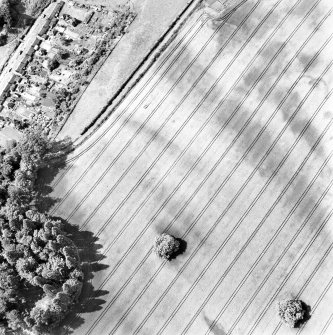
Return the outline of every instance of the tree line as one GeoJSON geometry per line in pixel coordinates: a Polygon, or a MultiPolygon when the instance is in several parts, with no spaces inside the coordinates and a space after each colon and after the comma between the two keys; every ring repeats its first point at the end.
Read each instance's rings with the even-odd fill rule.
{"type": "Polygon", "coordinates": [[[29,330],[36,334],[45,334],[58,325],[76,301],[81,292],[83,277],[77,248],[66,232],[62,221],[53,218],[36,210],[35,205],[38,200],[36,185],[39,170],[64,153],[39,130],[29,130],[20,143],[15,143],[0,151],[0,227],[1,231],[0,240],[0,333],[7,334],[25,330],[29,330]]]}

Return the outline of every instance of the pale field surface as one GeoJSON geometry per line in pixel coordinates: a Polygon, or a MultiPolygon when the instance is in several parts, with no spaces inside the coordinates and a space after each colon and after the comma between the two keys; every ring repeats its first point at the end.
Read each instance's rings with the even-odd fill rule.
{"type": "Polygon", "coordinates": [[[285,0],[252,1],[248,0],[226,20],[219,23],[208,21],[198,12],[189,21],[170,46],[115,112],[68,160],[68,165],[54,180],[52,197],[60,199],[50,212],[80,226],[81,231],[91,231],[98,240],[100,265],[92,264],[89,282],[95,292],[85,288],[77,312],[67,319],[68,333],[80,335],[177,334],[238,334],[277,334],[328,335],[333,333],[333,298],[332,177],[333,119],[332,102],[333,77],[332,68],[332,30],[331,1],[285,0]],[[310,306],[312,316],[303,328],[292,330],[281,324],[277,312],[277,301],[287,298],[300,298],[310,306]],[[172,262],[163,263],[150,251],[154,237],[164,230],[187,241],[187,250],[172,262]]]}
{"type": "MultiPolygon", "coordinates": [[[[160,36],[167,30],[169,26],[186,5],[188,0],[131,0],[132,4],[137,16],[128,29],[128,33],[124,35],[104,64],[91,82],[67,121],[58,136],[60,138],[68,136],[75,138],[90,124],[116,93],[121,86],[129,77],[154,45],[160,36]]],[[[119,0],[112,1],[102,0],[98,0],[93,3],[108,5],[125,4],[127,1],[119,0]]]]}

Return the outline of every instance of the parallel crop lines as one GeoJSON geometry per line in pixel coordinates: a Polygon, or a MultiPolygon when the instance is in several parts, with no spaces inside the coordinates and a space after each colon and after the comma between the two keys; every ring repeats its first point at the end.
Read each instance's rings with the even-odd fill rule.
{"type": "MultiPolygon", "coordinates": [[[[118,180],[111,188],[101,201],[96,208],[85,221],[83,224],[84,226],[87,224],[110,195],[136,163],[147,149],[154,141],[158,135],[168,122],[190,95],[191,93],[211,67],[219,57],[229,43],[237,33],[259,4],[260,0],[251,10],[241,23],[222,46],[192,85],[181,100],[165,119],[159,128],[155,131],[153,135],[136,156],[134,160],[129,165],[118,180]]],[[[142,123],[136,132],[116,156],[98,179],[81,200],[72,211],[66,219],[69,220],[82,205],[86,201],[88,197],[99,184],[117,161],[121,158],[125,151],[135,139],[148,122],[177,86],[181,80],[199,57],[201,53],[213,38],[212,36],[205,44],[205,45],[177,79],[170,89],[168,90],[166,94],[159,102],[146,119],[142,123]]],[[[231,65],[231,63],[221,74],[198,104],[172,138],[168,143],[169,147],[174,139],[181,132],[198,110],[216,86],[220,81],[231,65]]],[[[250,38],[244,44],[244,48],[250,42],[250,38]]],[[[226,21],[219,28],[220,30],[226,21]]],[[[233,58],[235,62],[237,57],[233,58]]],[[[113,135],[116,136],[117,132],[113,135]]],[[[279,0],[280,3],[283,0],[279,0]]]]}
{"type": "MultiPolygon", "coordinates": [[[[308,276],[305,282],[302,287],[298,293],[295,297],[295,299],[299,299],[299,298],[302,293],[307,287],[311,281],[322,265],[325,260],[332,250],[333,248],[333,243],[331,243],[320,260],[317,264],[314,270],[312,271],[310,276],[308,276]]],[[[272,335],[276,335],[276,334],[279,330],[282,324],[281,320],[274,330],[272,334],[272,335]]]]}
{"type": "MultiPolygon", "coordinates": [[[[256,260],[231,296],[228,301],[223,307],[214,321],[211,326],[209,330],[213,329],[219,319],[226,309],[253,271],[263,257],[266,252],[273,243],[292,215],[309,190],[310,186],[302,195],[292,209],[286,218],[279,227],[276,231],[273,236],[266,245],[262,252],[256,260]]],[[[232,263],[219,279],[203,303],[192,318],[189,324],[186,329],[191,325],[218,288],[228,273],[229,273],[253,238],[255,236],[251,234],[251,236],[244,244],[242,248],[238,254],[234,258],[232,263]]],[[[331,121],[326,127],[324,131],[318,139],[312,148],[308,155],[310,156],[315,150],[319,143],[330,127],[332,123],[332,119],[331,121]]],[[[298,137],[292,148],[294,148],[310,125],[311,121],[310,120],[298,137]]],[[[267,218],[267,215],[259,225],[261,227],[267,218]]],[[[319,109],[316,111],[316,115],[323,105],[322,103],[319,109]]],[[[260,285],[264,285],[265,281],[270,277],[268,275],[264,282],[260,285]]],[[[271,271],[278,265],[278,263],[272,267],[271,271]]],[[[312,186],[315,181],[315,178],[310,185],[312,186]]],[[[288,249],[286,249],[285,252],[286,253],[288,249]]],[[[177,306],[178,309],[181,306],[177,306]]],[[[277,202],[274,203],[276,206],[277,202]]],[[[329,189],[327,189],[327,193],[329,189]]]]}
{"type": "MultiPolygon", "coordinates": [[[[292,10],[298,5],[300,1],[298,1],[287,14],[251,60],[234,83],[199,129],[191,139],[184,149],[167,171],[151,191],[135,212],[122,228],[121,230],[108,246],[104,253],[107,253],[112,246],[118,239],[123,232],[128,226],[158,188],[163,182],[198,137],[216,114],[233,91],[244,77],[246,73],[257,59],[265,47],[266,47],[278,30],[289,16],[292,10]]],[[[218,132],[206,147],[204,151],[198,158],[188,171],[181,181],[168,197],[169,201],[182,185],[198,164],[213,145],[240,109],[245,101],[268,70],[271,64],[278,56],[285,46],[283,44],[270,62],[270,63],[260,75],[233,112],[218,132]]],[[[163,150],[140,178],[136,184],[118,206],[109,218],[97,232],[96,235],[97,237],[104,231],[106,227],[116,215],[129,198],[139,186],[143,180],[156,164],[166,150],[163,150]]],[[[246,127],[243,127],[237,136],[228,147],[228,149],[224,152],[223,157],[226,155],[241,135],[246,127]]],[[[217,167],[219,163],[216,163],[214,168],[206,177],[211,174],[217,167]]],[[[161,210],[165,207],[166,202],[164,202],[161,210]]],[[[169,147],[170,143],[164,148],[166,149],[169,147]]],[[[319,1],[317,1],[313,8],[317,5],[319,1]]],[[[220,162],[224,159],[221,157],[220,162]]],[[[305,19],[301,21],[304,22],[305,19]]]]}
{"type": "MultiPolygon", "coordinates": [[[[269,308],[276,299],[278,295],[281,291],[302,260],[306,255],[313,243],[316,238],[317,238],[329,221],[333,214],[333,208],[327,215],[325,219],[321,224],[315,234],[300,255],[289,271],[287,275],[280,284],[275,292],[257,318],[248,333],[249,335],[253,333],[256,328],[269,308]]],[[[320,266],[327,255],[326,252],[318,264],[320,266]]],[[[332,243],[328,249],[329,253],[332,247],[332,243]]],[[[315,268],[318,270],[318,266],[315,268]]],[[[311,279],[313,276],[311,274],[311,279]]],[[[309,282],[309,279],[306,280],[309,282]]]]}
{"type": "MultiPolygon", "coordinates": [[[[74,190],[79,183],[90,170],[126,125],[146,99],[158,85],[177,61],[207,21],[206,19],[199,27],[187,42],[183,46],[178,54],[159,77],[159,78],[144,96],[117,130],[111,137],[103,148],[96,157],[86,169],[80,177],[67,192],[62,199],[52,211],[52,213],[56,211],[67,198],[74,190]]],[[[218,27],[201,48],[195,57],[182,73],[182,74],[166,94],[160,101],[157,107],[155,107],[134,135],[126,144],[122,151],[114,159],[91,189],[82,200],[82,203],[97,186],[111,168],[123,153],[126,148],[130,145],[143,128],[145,124],[149,121],[158,109],[189,70],[216,35],[221,30],[228,20],[241,4],[235,8],[225,16],[222,24],[218,27]]],[[[156,75],[161,68],[168,60],[175,50],[183,43],[183,38],[174,48],[153,73],[147,82],[133,98],[131,102],[124,108],[122,112],[118,114],[116,118],[102,135],[78,155],[70,159],[75,160],[93,147],[100,140],[104,137],[114,124],[118,124],[119,119],[131,108],[133,102],[136,102],[137,98],[148,85],[152,79],[156,77],[156,75]]],[[[214,62],[218,56],[217,54],[214,59],[202,74],[202,77],[208,70],[208,69],[214,62]]],[[[67,220],[75,214],[73,210],[67,220]]],[[[196,84],[194,84],[190,91],[192,91],[196,84]]],[[[225,49],[222,46],[220,53],[225,49]]],[[[159,132],[156,132],[155,138],[159,132]]],[[[185,34],[184,39],[188,36],[185,34]]],[[[248,0],[246,0],[241,3],[244,3],[248,0]]],[[[79,208],[76,208],[75,211],[79,208]]]]}
{"type": "MultiPolygon", "coordinates": [[[[333,181],[328,186],[303,223],[281,254],[278,259],[271,268],[269,272],[251,297],[251,298],[229,330],[228,335],[234,329],[241,318],[262,288],[289,249],[292,245],[307,223],[310,219],[312,215],[328,192],[331,188],[333,181]]],[[[224,312],[235,296],[241,288],[244,283],[248,278],[267,250],[276,238],[279,233],[283,228],[289,219],[292,213],[283,221],[283,222],[270,240],[266,245],[264,249],[260,255],[250,269],[237,288],[233,293],[226,304],[223,307],[208,330],[207,334],[212,330],[224,312]]],[[[328,125],[327,125],[323,134],[324,136],[332,123],[332,119],[328,125]]],[[[317,110],[316,113],[322,108],[327,99],[325,99],[317,110]]],[[[299,200],[303,199],[305,195],[303,196],[299,200]]],[[[322,139],[321,135],[320,141],[322,139]]]]}
{"type": "MultiPolygon", "coordinates": [[[[199,82],[199,78],[202,78],[204,74],[208,71],[208,69],[215,61],[228,44],[236,34],[249,17],[257,7],[260,1],[258,1],[247,14],[239,25],[232,34],[223,45],[218,52],[210,62],[208,66],[207,66],[196,81],[195,85],[199,82]]],[[[221,73],[219,77],[214,83],[203,99],[201,99],[200,103],[187,119],[182,127],[183,129],[189,120],[199,108],[203,103],[210,93],[230,67],[236,58],[235,56],[232,61],[228,64],[225,70],[221,73]]],[[[243,45],[241,49],[238,52],[238,56],[241,52],[250,41],[255,33],[252,33],[243,45]]],[[[176,107],[174,111],[175,112],[183,101],[184,101],[186,97],[193,88],[194,86],[192,86],[189,91],[179,104],[176,107]]],[[[267,15],[266,14],[265,20],[272,13],[274,9],[271,9],[267,15]]],[[[260,27],[263,24],[264,20],[263,20],[261,25],[256,27],[255,32],[258,31],[260,27]]],[[[104,198],[104,202],[106,198],[110,195],[110,190],[104,198]]],[[[158,133],[165,124],[167,122],[165,121],[158,131],[158,133]]],[[[142,152],[138,155],[136,161],[142,154],[142,152]]],[[[85,227],[86,223],[85,221],[81,227],[85,227]]],[[[274,8],[279,4],[282,0],[279,1],[274,8]]],[[[105,224],[103,230],[107,227],[105,224]]],[[[131,167],[135,164],[132,162],[131,167]]],[[[126,173],[130,170],[127,168],[126,173]]],[[[101,177],[100,179],[98,182],[101,182],[101,177]]],[[[147,148],[148,144],[144,147],[147,148]]],[[[95,235],[98,236],[99,232],[95,235]]],[[[218,30],[221,28],[219,26],[218,30]]],[[[177,133],[181,132],[179,130],[177,133]]],[[[157,131],[155,137],[157,136],[157,131]]],[[[153,141],[151,139],[150,143],[153,141]]],[[[183,76],[183,72],[181,76],[183,76]]],[[[96,211],[95,209],[93,213],[96,211]]],[[[171,143],[171,141],[168,142],[171,143]]]]}
{"type": "MultiPolygon", "coordinates": [[[[276,58],[283,48],[284,48],[285,44],[284,45],[280,47],[278,51],[270,62],[268,66],[266,66],[265,71],[261,74],[260,78],[257,79],[256,82],[251,88],[246,96],[246,99],[250,93],[262,77],[272,63],[276,58]]],[[[239,137],[256,113],[260,107],[258,107],[255,112],[251,115],[251,118],[247,121],[246,125],[242,128],[235,140],[234,140],[232,144],[235,143],[236,139],[239,137]]],[[[106,282],[110,279],[110,275],[115,272],[115,270],[119,267],[120,263],[117,263],[117,264],[113,269],[111,274],[107,276],[103,283],[99,288],[99,289],[103,287],[106,282]]],[[[248,66],[242,73],[240,77],[238,78],[237,82],[239,82],[239,81],[244,74],[248,68],[248,66]]],[[[130,250],[128,250],[124,256],[123,255],[122,259],[125,259],[130,250]]],[[[143,259],[147,259],[148,256],[150,252],[149,251],[143,259]]],[[[263,48],[263,47],[267,45],[265,42],[262,48],[260,48],[260,52],[263,48]]],[[[271,39],[272,35],[271,35],[266,42],[267,42],[271,39]]],[[[237,111],[240,108],[241,104],[237,107],[237,111]]],[[[169,227],[174,223],[174,219],[169,226],[169,227]]],[[[262,105],[265,99],[263,99],[260,106],[262,105]]],[[[298,1],[292,9],[300,2],[298,1]]],[[[218,165],[214,165],[214,171],[217,166],[218,165]]],[[[228,151],[230,149],[232,145],[228,147],[228,151]]],[[[141,265],[145,262],[140,262],[140,266],[141,265]]],[[[242,104],[244,102],[245,98],[242,100],[242,104]]],[[[225,156],[226,152],[223,154],[223,158],[225,156]]],[[[259,137],[259,134],[256,139],[257,141],[259,137]]],[[[283,23],[286,18],[286,16],[283,20],[283,23]]],[[[256,54],[255,58],[259,55],[257,54],[256,54]]],[[[296,54],[295,56],[293,59],[296,59],[296,54]]],[[[212,171],[208,174],[210,175],[213,171],[212,171]]],[[[276,31],[277,30],[274,30],[274,35],[276,31]]],[[[289,11],[287,17],[290,13],[290,11],[289,11]]],[[[275,84],[276,85],[278,81],[276,81],[275,84]]],[[[205,179],[204,183],[206,181],[206,177],[205,179]]],[[[278,78],[281,79],[281,76],[278,78]]],[[[298,28],[300,25],[299,23],[298,28]]],[[[290,61],[289,66],[291,63],[290,61]]],[[[131,248],[129,249],[132,249],[132,245],[131,248]]],[[[252,62],[254,59],[251,62],[252,65],[252,62]]],[[[230,93],[230,92],[231,91],[227,92],[230,93]]],[[[190,198],[193,199],[193,197],[190,198]]],[[[148,228],[147,225],[146,228],[148,228]]],[[[132,276],[129,277],[132,278],[132,276]]],[[[104,314],[104,313],[105,312],[101,313],[104,314]]],[[[305,43],[303,46],[304,47],[305,43]]],[[[136,271],[138,270],[137,268],[136,271]]]]}
{"type": "MultiPolygon", "coordinates": [[[[124,281],[117,284],[97,317],[91,321],[84,334],[93,335],[108,316],[113,319],[101,335],[118,333],[125,325],[125,321],[138,312],[150,292],[159,286],[159,281],[167,263],[156,264],[150,273],[119,310],[115,304],[122,295],[129,293],[143,273],[144,265],[152,261],[151,246],[141,245],[148,237],[151,228],[161,217],[187,185],[199,165],[209,158],[218,141],[225,141],[212,160],[211,164],[181,200],[180,204],[162,228],[166,233],[182,222],[181,218],[200,197],[224,164],[227,168],[210,193],[200,204],[180,234],[179,238],[190,239],[204,217],[214,210],[224,190],[228,190],[232,180],[240,174],[241,180],[222,208],[218,208],[200,236],[175,273],[171,275],[135,320],[130,333],[136,335],[144,331],[166,302],[171,290],[181,285],[180,278],[184,278],[203,252],[203,247],[219,228],[222,221],[230,216],[242,195],[251,189],[261,168],[266,165],[281,141],[285,150],[262,181],[235,220],[220,239],[209,257],[205,256],[202,263],[172,306],[165,311],[163,320],[154,321],[156,335],[169,334],[167,330],[177,324],[175,316],[185,311],[183,305],[189,306],[189,297],[195,295],[199,286],[217,266],[217,260],[225,254],[245,226],[246,219],[255,212],[280,174],[284,172],[300,145],[311,137],[311,142],[290,175],[267,205],[260,219],[248,228],[248,233],[220,273],[213,280],[210,287],[196,306],[191,306],[191,313],[181,326],[179,334],[190,334],[197,319],[230,279],[231,275],[259,236],[291,188],[311,166],[320,146],[332,131],[333,120],[325,114],[327,125],[314,137],[311,131],[315,118],[322,119],[333,92],[329,89],[296,131],[291,125],[308,113],[308,104],[313,103],[315,91],[331,72],[333,62],[323,52],[332,41],[333,33],[313,49],[310,57],[306,58],[291,81],[284,85],[282,94],[272,95],[280,92],[280,82],[285,82],[308,45],[313,43],[333,9],[321,12],[301,40],[292,39],[315,15],[314,10],[325,0],[317,0],[311,3],[306,13],[288,20],[306,0],[294,0],[274,22],[274,16],[283,0],[271,1],[267,7],[263,0],[254,1],[242,14],[236,27],[229,32],[222,44],[215,49],[210,47],[234,13],[248,1],[244,1],[224,17],[224,21],[203,41],[199,49],[171,83],[164,87],[163,81],[186,53],[208,20],[202,21],[203,15],[182,30],[182,37],[167,49],[152,71],[145,76],[138,89],[120,105],[120,112],[96,134],[92,134],[91,143],[68,161],[69,165],[54,183],[54,187],[66,182],[66,176],[88,151],[101,141],[106,139],[90,162],[80,172],[52,212],[57,213],[63,204],[68,205],[71,198],[103,159],[117,138],[124,135],[124,143],[113,153],[111,162],[106,164],[102,171],[97,170],[96,177],[67,212],[67,220],[72,219],[90,197],[98,192],[97,187],[105,182],[116,162],[123,160],[131,150],[131,143],[138,140],[152,116],[161,114],[161,107],[174,92],[190,69],[195,67],[200,55],[212,48],[214,52],[171,108],[163,115],[149,136],[117,175],[112,177],[112,183],[79,226],[82,231],[105,207],[107,202],[136,170],[141,168],[139,161],[147,153],[153,152],[154,156],[144,168],[112,210],[94,231],[96,239],[104,234],[111,235],[100,256],[100,260],[118,247],[114,264],[94,289],[99,290],[111,287],[111,280],[121,274],[130,258],[135,262],[125,274],[124,281]],[[155,199],[162,186],[182,167],[180,162],[209,127],[222,106],[235,96],[238,101],[212,135],[206,139],[200,151],[177,179],[162,199],[155,199]],[[179,114],[211,68],[222,60],[222,52],[233,52],[213,78],[194,106],[188,110],[177,127],[156,152],[152,148],[162,130],[168,128],[172,117],[179,114]],[[231,79],[222,97],[214,98],[214,106],[205,114],[200,110],[209,100],[224,78],[233,72],[236,62],[252,45],[259,31],[265,36],[238,73],[231,79]],[[159,94],[151,111],[142,114],[138,128],[126,136],[126,127],[152,92],[159,94]],[[125,210],[144,186],[148,176],[157,172],[157,164],[163,161],[167,164],[143,197],[126,214],[125,210]],[[262,113],[259,125],[235,160],[227,164],[227,158],[235,149],[245,133],[262,113]],[[274,134],[248,171],[246,162],[270,129],[274,129],[274,134]],[[270,56],[244,89],[240,93],[236,90],[265,52],[270,56]],[[263,90],[254,91],[274,67],[279,56],[289,50],[280,68],[270,76],[270,84],[263,90]],[[225,132],[247,104],[252,104],[248,114],[230,137],[225,132]],[[166,154],[177,138],[183,136],[187,140],[169,162],[166,154]],[[288,113],[281,124],[279,118],[283,109],[296,92],[300,100],[288,113]],[[204,118],[198,128],[192,129],[188,140],[184,135],[197,115],[204,118]],[[322,68],[304,91],[304,81],[318,65],[322,68]],[[133,226],[150,206],[154,206],[147,220],[137,227],[133,226]],[[244,30],[246,37],[232,50],[230,45],[236,40],[236,34],[244,30]],[[248,31],[247,24],[259,11],[261,19],[248,31]],[[288,26],[288,36],[277,37],[280,28],[288,26]],[[267,35],[263,30],[271,17],[274,23],[267,35]],[[274,101],[274,108],[262,108],[274,101]],[[274,53],[267,52],[271,46],[275,46],[274,53]],[[289,49],[296,42],[298,50],[289,49]],[[121,224],[116,228],[116,215],[121,224]],[[117,310],[117,316],[113,317],[113,310],[117,310]],[[291,132],[294,138],[288,143],[291,132]],[[253,93],[261,92],[255,98],[253,93]],[[244,168],[247,175],[241,175],[244,168]],[[126,216],[121,223],[120,216],[126,216]]],[[[294,218],[296,213],[304,204],[331,162],[333,150],[323,157],[310,180],[299,193],[260,249],[214,314],[212,321],[201,331],[209,335],[249,283],[251,277],[271,252],[294,218]]],[[[307,217],[297,224],[283,247],[251,293],[237,311],[226,331],[227,335],[234,333],[245,316],[252,312],[252,306],[257,303],[258,297],[275,275],[301,236],[308,232],[309,223],[332,192],[333,180],[330,179],[309,209],[307,217]]],[[[249,327],[247,335],[253,334],[264,317],[312,247],[329,223],[333,213],[333,208],[308,236],[287,274],[279,280],[249,327]]],[[[333,248],[333,243],[319,255],[320,259],[306,279],[295,297],[300,297],[314,279],[333,248]]],[[[312,308],[312,312],[317,310],[333,284],[333,278],[328,278],[312,308]]],[[[322,322],[321,335],[326,333],[333,319],[333,312],[326,322],[322,322]]],[[[279,322],[272,333],[277,334],[283,323],[279,322]]],[[[90,294],[87,304],[94,298],[90,294]]],[[[296,332],[302,334],[303,327],[296,332]]]]}
{"type": "MultiPolygon", "coordinates": [[[[228,235],[210,260],[191,286],[181,301],[164,324],[158,333],[161,334],[181,306],[183,304],[212,264],[216,259],[232,236],[233,236],[266,189],[276,175],[291,153],[302,136],[306,129],[304,129],[293,145],[288,151],[256,197],[237,223],[235,225],[232,231],[228,235]]],[[[299,168],[295,173],[264,217],[250,237],[244,244],[239,252],[213,289],[193,317],[183,332],[184,335],[210,298],[227,274],[235,264],[250,242],[257,233],[273,210],[279,202],[291,184],[312,154],[319,143],[322,137],[320,137],[306,157],[299,168]]],[[[289,121],[280,133],[271,146],[251,174],[247,181],[255,174],[273,148],[281,137],[287,127],[306,99],[304,99],[291,117],[289,121]]],[[[216,222],[216,223],[220,222],[225,215],[226,211],[224,211],[216,222]]],[[[155,308],[165,295],[166,291],[165,291],[156,304],[155,308]]],[[[235,194],[238,198],[239,193],[235,194]]],[[[329,127],[325,128],[327,132],[329,127]]],[[[324,132],[322,136],[326,133],[324,132]]]]}
{"type": "MultiPolygon", "coordinates": [[[[137,98],[148,85],[151,81],[156,75],[161,68],[169,59],[176,49],[180,46],[196,24],[202,19],[204,15],[202,13],[198,18],[184,35],[167,55],[163,60],[158,66],[154,72],[149,78],[146,82],[135,95],[127,106],[122,112],[107,128],[103,133],[86,148],[79,153],[67,160],[66,159],[66,163],[70,163],[76,160],[98,143],[117,122],[124,115],[125,111],[127,111],[129,107],[137,98]]],[[[243,0],[237,5],[229,12],[223,16],[220,20],[228,20],[232,14],[249,0],[243,0]]],[[[54,187],[60,182],[63,177],[68,171],[67,168],[57,179],[52,186],[54,187]]],[[[202,27],[209,19],[205,18],[203,23],[200,24],[199,30],[195,31],[195,37],[202,27]]],[[[70,168],[74,165],[73,164],[67,167],[70,168]]],[[[186,27],[184,25],[183,29],[186,27]]],[[[183,51],[183,47],[182,49],[181,53],[183,51]]]]}
{"type": "MultiPolygon", "coordinates": [[[[315,312],[327,293],[331,288],[333,284],[333,275],[330,280],[325,287],[318,298],[315,303],[311,308],[311,315],[315,315],[315,312]]],[[[296,334],[297,335],[299,335],[303,330],[304,329],[307,322],[305,322],[299,329],[296,334]]]]}
{"type": "MultiPolygon", "coordinates": [[[[133,104],[148,85],[156,76],[160,70],[164,65],[171,57],[181,45],[183,45],[174,59],[166,69],[161,75],[159,80],[148,92],[141,100],[137,107],[142,105],[144,101],[157,85],[165,76],[167,72],[171,69],[173,65],[177,63],[177,61],[186,49],[188,45],[192,42],[207,21],[207,20],[201,23],[187,41],[183,44],[185,40],[197,24],[202,17],[202,14],[193,24],[187,32],[178,42],[159,65],[151,75],[145,84],[139,90],[128,104],[111,124],[109,125],[107,130],[110,131],[113,127],[125,113],[125,112],[129,110],[133,104]]],[[[75,161],[94,146],[106,135],[107,131],[105,131],[102,136],[101,136],[91,144],[84,150],[78,154],[66,161],[67,164],[70,163],[64,172],[55,182],[52,186],[56,187],[62,179],[74,165],[75,161]]],[[[74,185],[80,181],[92,167],[112,142],[116,136],[112,136],[111,138],[95,158],[89,165],[74,185]]],[[[72,192],[75,187],[73,186],[65,195],[66,199],[70,192],[72,192]]],[[[64,199],[55,207],[54,211],[59,208],[64,199]]],[[[138,109],[134,110],[137,111],[138,109]]]]}
{"type": "Polygon", "coordinates": [[[324,335],[331,324],[333,320],[333,313],[332,313],[322,329],[319,335],[324,335]]]}
{"type": "MultiPolygon", "coordinates": [[[[165,296],[168,291],[170,290],[174,283],[180,276],[191,260],[192,260],[204,243],[212,233],[225,214],[224,211],[201,241],[192,254],[188,258],[175,277],[161,296],[153,308],[154,309],[165,296]]],[[[250,146],[247,151],[243,154],[242,158],[236,166],[238,167],[252,148],[257,139],[261,135],[282,105],[303,75],[327,44],[331,40],[328,40],[312,59],[294,83],[289,91],[273,114],[263,127],[255,141],[250,146]]],[[[310,94],[316,86],[316,81],[307,94],[299,106],[290,118],[285,126],[264,156],[263,158],[252,172],[245,184],[245,186],[257,171],[264,160],[271,151],[293,119],[310,94]]],[[[134,307],[146,291],[161,270],[163,265],[161,265],[157,272],[153,276],[128,308],[116,325],[109,334],[113,334],[119,327],[125,318],[134,307]]],[[[242,217],[242,221],[239,221],[219,249],[219,252],[238,228],[249,212],[277,173],[282,165],[281,164],[265,185],[264,189],[257,196],[249,208],[242,217]]],[[[204,213],[214,200],[222,187],[221,187],[212,195],[208,203],[191,224],[187,230],[191,229],[193,224],[197,223],[204,213]]],[[[282,199],[283,193],[281,196],[274,204],[276,205],[282,199]]],[[[332,62],[325,70],[322,75],[326,73],[332,64],[332,62]]],[[[212,260],[209,263],[217,257],[218,252],[214,256],[212,260]]],[[[237,198],[241,192],[236,194],[237,198]]],[[[182,237],[183,239],[186,235],[186,232],[182,237]]],[[[232,204],[236,200],[234,197],[232,204]]],[[[286,188],[284,192],[285,193],[288,188],[286,188]]],[[[318,78],[319,81],[322,78],[318,78]]],[[[229,209],[232,206],[228,206],[229,209]]],[[[292,184],[290,183],[288,187],[292,184]]],[[[297,174],[295,176],[296,179],[297,174]]]]}

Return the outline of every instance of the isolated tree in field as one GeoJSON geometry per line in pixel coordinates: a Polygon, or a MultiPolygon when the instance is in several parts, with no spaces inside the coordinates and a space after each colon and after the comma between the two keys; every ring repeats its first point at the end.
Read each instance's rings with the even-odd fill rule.
{"type": "Polygon", "coordinates": [[[304,319],[305,318],[306,310],[304,303],[300,300],[292,299],[293,300],[288,300],[280,302],[278,304],[279,315],[282,321],[286,324],[293,328],[298,326],[304,319]]]}
{"type": "Polygon", "coordinates": [[[156,237],[154,245],[154,252],[161,258],[166,260],[170,260],[172,257],[176,255],[180,248],[180,242],[174,237],[168,234],[164,233],[156,237]]]}

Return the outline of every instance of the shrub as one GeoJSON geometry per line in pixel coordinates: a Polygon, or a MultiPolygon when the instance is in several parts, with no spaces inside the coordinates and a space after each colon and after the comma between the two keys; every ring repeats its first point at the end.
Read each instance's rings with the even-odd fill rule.
{"type": "Polygon", "coordinates": [[[11,26],[12,22],[12,18],[10,10],[10,4],[8,0],[1,0],[0,3],[0,24],[5,23],[11,26]]]}
{"type": "Polygon", "coordinates": [[[58,68],[60,64],[59,61],[55,58],[54,58],[48,62],[48,67],[51,72],[57,68],[57,66],[58,68]]]}
{"type": "Polygon", "coordinates": [[[279,316],[283,322],[293,328],[297,326],[298,324],[304,320],[305,315],[306,311],[304,307],[304,303],[300,300],[292,299],[294,300],[288,300],[281,302],[278,303],[279,316]]]}
{"type": "Polygon", "coordinates": [[[154,251],[160,258],[164,259],[169,260],[174,256],[176,255],[179,250],[180,246],[180,242],[174,237],[170,235],[164,233],[156,237],[154,247],[154,251]]]}

